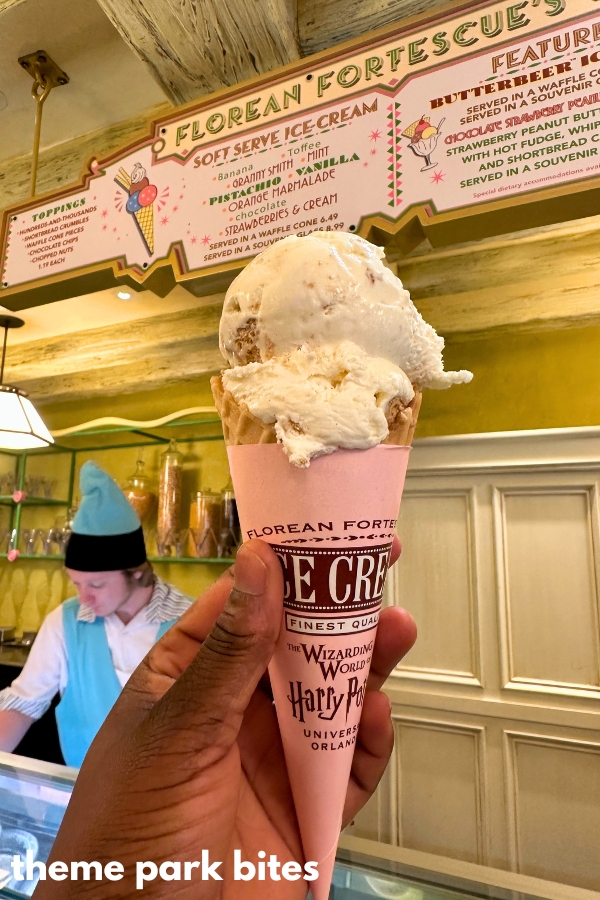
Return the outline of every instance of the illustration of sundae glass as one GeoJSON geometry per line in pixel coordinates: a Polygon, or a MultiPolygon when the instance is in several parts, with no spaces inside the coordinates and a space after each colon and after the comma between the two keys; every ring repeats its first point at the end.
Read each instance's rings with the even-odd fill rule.
{"type": "Polygon", "coordinates": [[[409,147],[416,156],[424,157],[426,164],[421,169],[422,172],[437,166],[437,162],[432,162],[431,156],[437,145],[441,132],[441,127],[445,119],[442,119],[437,126],[431,125],[429,117],[423,116],[419,120],[414,122],[410,125],[402,132],[402,136],[409,138],[409,147]]]}
{"type": "Polygon", "coordinates": [[[131,176],[121,167],[115,179],[116,183],[129,194],[125,209],[133,215],[140,234],[150,256],[154,253],[154,215],[153,204],[157,194],[157,188],[149,182],[144,168],[139,162],[134,165],[131,176]]]}

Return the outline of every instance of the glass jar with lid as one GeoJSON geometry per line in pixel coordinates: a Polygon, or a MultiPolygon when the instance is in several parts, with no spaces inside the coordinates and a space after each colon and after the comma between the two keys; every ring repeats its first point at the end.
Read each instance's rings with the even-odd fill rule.
{"type": "Polygon", "coordinates": [[[155,493],[152,489],[151,481],[145,470],[145,464],[144,460],[141,456],[137,461],[135,471],[127,480],[123,488],[124,494],[138,516],[142,525],[146,525],[149,521],[156,510],[157,502],[157,497],[155,493]]]}
{"type": "Polygon", "coordinates": [[[218,552],[219,557],[227,557],[231,556],[241,541],[241,532],[236,502],[232,484],[230,481],[227,486],[221,491],[221,515],[220,530],[218,552]]]}
{"type": "Polygon", "coordinates": [[[198,558],[214,558],[218,556],[219,541],[221,526],[221,495],[211,490],[201,490],[193,493],[191,498],[190,515],[190,533],[192,540],[194,555],[198,558]]]}
{"type": "Polygon", "coordinates": [[[183,455],[177,448],[177,442],[172,439],[166,452],[162,454],[160,466],[157,529],[157,539],[159,555],[166,555],[175,543],[177,534],[180,529],[180,523],[183,471],[183,455]]]}

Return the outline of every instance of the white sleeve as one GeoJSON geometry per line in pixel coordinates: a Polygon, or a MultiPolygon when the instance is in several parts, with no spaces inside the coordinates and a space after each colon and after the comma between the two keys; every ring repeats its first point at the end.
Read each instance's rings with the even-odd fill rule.
{"type": "Polygon", "coordinates": [[[61,605],[46,617],[31,648],[28,659],[20,675],[13,681],[11,685],[0,692],[0,710],[13,710],[38,720],[50,706],[52,700],[57,693],[63,691],[66,685],[67,673],[66,649],[61,605]]]}

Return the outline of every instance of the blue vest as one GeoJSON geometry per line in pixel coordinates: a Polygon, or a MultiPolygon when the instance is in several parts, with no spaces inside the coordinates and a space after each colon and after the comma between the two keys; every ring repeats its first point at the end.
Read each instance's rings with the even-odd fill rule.
{"type": "MultiPolygon", "coordinates": [[[[103,617],[96,617],[94,622],[77,621],[79,603],[76,598],[63,602],[62,608],[67,660],[67,686],[55,711],[61,748],[67,765],[79,768],[90,745],[118,697],[122,689],[114,667],[106,635],[103,617]]],[[[158,630],[157,641],[178,620],[173,619],[161,624],[158,630]]]]}

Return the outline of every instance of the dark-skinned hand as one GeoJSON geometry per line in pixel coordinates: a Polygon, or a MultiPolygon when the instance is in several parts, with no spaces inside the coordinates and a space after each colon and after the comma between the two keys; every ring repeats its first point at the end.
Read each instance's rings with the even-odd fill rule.
{"type": "MultiPolygon", "coordinates": [[[[104,900],[138,898],[149,900],[303,900],[310,885],[305,881],[233,881],[233,849],[241,849],[243,859],[256,861],[259,849],[276,855],[281,862],[304,860],[275,711],[266,672],[282,623],[283,581],[280,563],[268,544],[253,539],[240,548],[234,566],[212,585],[153,648],[128,682],[86,756],[49,861],[120,861],[126,871],[122,881],[42,881],[35,892],[36,900],[104,900]],[[200,861],[202,848],[209,851],[210,861],[220,860],[223,881],[201,880],[197,869],[189,881],[150,881],[141,892],[135,886],[135,862],[200,861]]],[[[390,702],[381,689],[389,674],[416,641],[416,627],[409,614],[398,608],[385,608],[381,613],[344,811],[344,825],[349,823],[376,789],[394,746],[390,702]]],[[[398,559],[401,546],[395,541],[391,561],[398,559]]]]}

